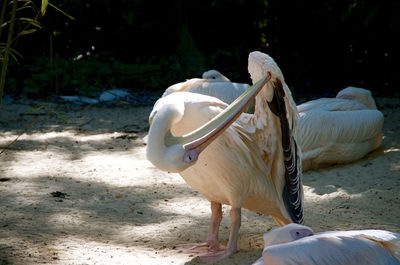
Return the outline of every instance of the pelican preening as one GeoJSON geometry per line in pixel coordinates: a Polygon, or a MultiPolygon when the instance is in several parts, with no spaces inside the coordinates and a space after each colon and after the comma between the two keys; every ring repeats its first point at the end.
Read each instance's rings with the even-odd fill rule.
{"type": "MultiPolygon", "coordinates": [[[[361,88],[349,87],[340,91],[335,98],[323,98],[307,102],[297,106],[300,116],[298,124],[299,144],[302,150],[302,165],[303,171],[320,168],[336,164],[354,162],[380,146],[382,139],[383,115],[377,108],[370,91],[361,88]]],[[[226,77],[216,70],[211,70],[203,73],[203,79],[192,79],[169,87],[163,95],[167,95],[173,92],[184,91],[197,93],[215,97],[229,104],[248,88],[248,84],[232,83],[226,77]]],[[[254,103],[247,108],[245,112],[254,112],[254,103]]]]}
{"type": "Polygon", "coordinates": [[[278,67],[271,57],[260,52],[252,52],[249,56],[249,72],[254,85],[230,105],[214,97],[186,92],[169,94],[159,100],[156,104],[150,116],[151,125],[148,136],[148,143],[146,151],[147,158],[158,168],[165,171],[178,172],[191,187],[198,191],[210,201],[212,215],[206,243],[193,245],[193,250],[198,251],[200,247],[205,247],[202,259],[206,261],[215,261],[232,255],[237,249],[238,232],[241,224],[241,207],[270,215],[280,225],[303,222],[303,191],[301,183],[301,152],[296,142],[298,113],[290,92],[278,67]],[[222,216],[222,204],[231,205],[231,228],[227,246],[222,246],[218,240],[218,231],[222,216]],[[254,114],[241,113],[255,96],[255,107],[254,114]]]}
{"type": "Polygon", "coordinates": [[[297,224],[291,224],[273,230],[263,235],[265,246],[263,250],[262,257],[256,261],[253,265],[287,265],[291,264],[306,265],[357,265],[361,264],[366,265],[390,265],[400,264],[400,234],[398,234],[383,230],[364,230],[342,231],[331,231],[314,234],[311,228],[297,224]]]}
{"type": "MultiPolygon", "coordinates": [[[[186,81],[175,84],[167,88],[163,93],[162,98],[172,93],[179,92],[191,92],[199,94],[211,96],[217,98],[221,100],[225,103],[229,104],[231,103],[248,89],[250,85],[242,83],[233,83],[226,77],[216,70],[210,70],[203,73],[201,78],[193,78],[186,81]]],[[[253,100],[245,110],[245,112],[254,112],[254,102],[253,100]]],[[[142,139],[146,145],[148,142],[148,134],[142,139]]]]}

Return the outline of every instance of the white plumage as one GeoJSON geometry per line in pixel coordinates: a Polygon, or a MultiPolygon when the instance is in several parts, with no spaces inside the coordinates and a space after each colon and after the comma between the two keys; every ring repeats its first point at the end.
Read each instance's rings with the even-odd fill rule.
{"type": "Polygon", "coordinates": [[[262,257],[252,265],[267,265],[271,264],[278,265],[318,265],[322,264],[327,265],[396,265],[400,264],[400,234],[382,230],[364,230],[342,231],[331,231],[318,233],[314,235],[312,229],[306,226],[295,224],[290,224],[286,226],[272,230],[264,235],[265,246],[263,252],[262,257]]]}
{"type": "MultiPolygon", "coordinates": [[[[230,104],[250,87],[250,85],[242,83],[233,83],[226,77],[216,70],[208,70],[202,74],[202,78],[193,78],[186,81],[175,84],[167,88],[163,93],[162,97],[169,95],[176,92],[190,92],[205,95],[211,96],[219,99],[228,104],[230,104]]],[[[254,103],[253,101],[245,111],[246,112],[254,112],[254,103]]],[[[146,145],[148,141],[148,134],[142,139],[146,145]]]]}
{"type": "MultiPolygon", "coordinates": [[[[157,102],[150,116],[151,125],[148,137],[147,158],[159,169],[167,171],[178,172],[191,187],[198,191],[210,201],[212,213],[209,232],[206,243],[193,245],[193,249],[196,253],[199,247],[207,247],[202,258],[206,261],[215,261],[232,255],[236,250],[239,229],[241,222],[241,207],[270,215],[281,225],[293,222],[303,223],[303,192],[301,184],[301,169],[300,150],[296,143],[296,127],[298,114],[289,90],[278,67],[271,57],[259,52],[254,52],[249,55],[249,70],[253,83],[270,75],[272,79],[265,84],[257,96],[254,114],[243,114],[229,127],[205,149],[185,142],[192,140],[193,131],[216,116],[229,111],[230,106],[215,97],[186,92],[169,94],[157,102]],[[228,245],[223,247],[218,240],[218,231],[222,216],[221,204],[231,205],[231,227],[228,245]],[[191,136],[176,137],[190,133],[191,136]],[[189,144],[195,148],[186,148],[189,144]]],[[[220,123],[212,121],[210,126],[215,126],[220,123]]]]}
{"type": "Polygon", "coordinates": [[[243,83],[237,83],[231,82],[225,77],[216,70],[211,70],[203,73],[203,78],[193,78],[183,82],[175,84],[166,89],[162,97],[164,97],[172,93],[185,91],[186,92],[191,92],[210,96],[215,97],[219,99],[228,104],[232,103],[232,102],[251,86],[243,83]]]}
{"type": "Polygon", "coordinates": [[[225,76],[218,71],[216,70],[208,70],[202,74],[202,78],[204,79],[220,81],[226,81],[230,82],[230,80],[225,76]]]}
{"type": "Polygon", "coordinates": [[[380,146],[382,139],[383,115],[377,108],[369,90],[353,87],[349,87],[340,91],[335,98],[323,98],[307,102],[297,107],[300,116],[299,123],[299,141],[302,148],[303,170],[319,168],[333,164],[348,163],[359,159],[380,146]]]}

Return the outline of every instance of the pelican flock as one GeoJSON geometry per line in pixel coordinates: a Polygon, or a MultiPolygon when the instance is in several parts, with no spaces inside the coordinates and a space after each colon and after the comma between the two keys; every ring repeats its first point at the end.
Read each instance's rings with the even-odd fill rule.
{"type": "MultiPolygon", "coordinates": [[[[378,110],[370,91],[355,87],[348,87],[338,92],[335,98],[322,98],[310,101],[297,106],[299,114],[298,129],[298,142],[302,150],[302,165],[303,171],[321,168],[337,164],[349,163],[360,159],[380,146],[382,140],[383,114],[378,110]]],[[[202,74],[202,79],[195,78],[171,86],[164,92],[163,96],[176,92],[184,91],[212,96],[217,98],[228,104],[232,102],[250,86],[242,83],[233,83],[226,77],[216,70],[210,70],[202,74]]],[[[254,102],[244,111],[254,113],[254,102]]],[[[282,72],[280,78],[283,79],[282,72]]]]}
{"type": "Polygon", "coordinates": [[[207,262],[223,259],[233,254],[237,249],[238,232],[241,224],[241,207],[269,215],[281,226],[291,223],[303,223],[303,191],[301,181],[301,151],[297,143],[297,109],[279,68],[272,58],[260,52],[252,52],[249,56],[248,69],[254,85],[230,105],[215,97],[188,92],[172,93],[163,97],[157,101],[149,118],[151,123],[146,151],[147,159],[161,170],[179,173],[188,184],[211,202],[211,219],[206,243],[194,244],[186,251],[201,252],[202,259],[207,262]],[[218,238],[218,232],[222,216],[222,204],[231,205],[230,217],[231,221],[230,235],[227,246],[220,245],[218,238]],[[254,114],[242,113],[255,97],[254,114]]]}
{"type": "Polygon", "coordinates": [[[264,235],[264,247],[262,257],[252,264],[255,265],[287,265],[291,264],[306,265],[357,265],[361,264],[366,265],[391,265],[400,264],[400,234],[398,234],[383,230],[363,230],[341,231],[330,231],[314,234],[312,229],[306,226],[297,224],[291,224],[272,230],[264,235]]]}

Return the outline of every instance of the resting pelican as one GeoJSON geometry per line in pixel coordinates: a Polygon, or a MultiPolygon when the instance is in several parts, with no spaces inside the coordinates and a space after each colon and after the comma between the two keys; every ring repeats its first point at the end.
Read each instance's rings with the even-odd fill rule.
{"type": "MultiPolygon", "coordinates": [[[[208,70],[202,74],[202,78],[205,79],[219,81],[225,81],[230,82],[230,80],[225,76],[218,71],[216,70],[208,70]]],[[[242,92],[244,92],[243,90],[242,92]]]]}
{"type": "Polygon", "coordinates": [[[354,162],[380,146],[382,140],[383,114],[377,110],[375,103],[370,91],[361,88],[349,87],[340,91],[335,98],[323,98],[307,102],[302,104],[297,107],[300,116],[298,130],[299,128],[299,140],[302,151],[302,160],[303,170],[314,169],[335,164],[354,162]]]}
{"type": "MultiPolygon", "coordinates": [[[[299,122],[299,141],[302,151],[302,165],[303,171],[320,168],[336,164],[349,163],[360,159],[380,146],[382,139],[383,115],[377,108],[370,91],[361,88],[353,87],[349,87],[340,91],[335,98],[323,98],[307,102],[297,106],[298,111],[300,115],[299,122]]],[[[179,91],[188,91],[212,96],[216,97],[229,104],[248,88],[242,84],[238,86],[234,83],[228,83],[229,79],[216,70],[211,70],[203,73],[204,82],[208,85],[198,85],[198,83],[193,84],[191,80],[178,84],[180,89],[171,89],[177,85],[168,88],[166,94],[179,91]],[[227,81],[225,82],[213,83],[207,80],[227,81]]],[[[255,105],[251,105],[245,112],[253,112],[255,105]]]]}
{"type": "Polygon", "coordinates": [[[295,141],[296,137],[297,111],[289,90],[281,75],[281,71],[271,57],[260,52],[252,52],[249,56],[249,71],[252,79],[255,84],[229,106],[218,98],[186,92],[173,93],[158,100],[150,116],[150,127],[146,152],[148,160],[161,170],[179,173],[189,185],[210,201],[212,213],[208,236],[205,243],[193,245],[192,250],[197,253],[199,247],[207,247],[201,258],[205,261],[215,261],[232,255],[237,249],[238,232],[241,224],[241,207],[270,215],[281,226],[292,222],[303,223],[303,191],[301,183],[301,152],[295,141]],[[218,240],[218,231],[222,216],[222,204],[232,205],[230,213],[231,226],[227,247],[221,245],[218,240]],[[255,97],[255,114],[240,114],[250,102],[255,97]]]}
{"type": "Polygon", "coordinates": [[[290,224],[286,226],[272,230],[264,235],[264,241],[265,245],[262,256],[263,256],[252,265],[270,265],[268,264],[283,265],[295,264],[302,265],[360,265],[358,264],[369,265],[400,264],[400,234],[382,230],[364,230],[342,231],[331,231],[318,233],[314,235],[312,229],[306,226],[295,224],[290,224]]]}
{"type": "Polygon", "coordinates": [[[202,78],[193,78],[186,81],[175,84],[167,88],[162,96],[163,97],[175,92],[180,92],[184,91],[188,92],[192,92],[200,94],[207,95],[218,98],[228,104],[232,103],[238,97],[250,87],[250,85],[243,83],[238,83],[232,82],[227,78],[219,72],[215,70],[210,70],[203,73],[202,78]]]}

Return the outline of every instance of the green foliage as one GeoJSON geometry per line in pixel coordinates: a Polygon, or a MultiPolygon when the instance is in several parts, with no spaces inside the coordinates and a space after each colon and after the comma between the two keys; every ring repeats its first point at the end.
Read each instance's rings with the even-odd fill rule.
{"type": "Polygon", "coordinates": [[[5,82],[6,75],[8,63],[8,61],[11,49],[11,45],[14,31],[14,25],[16,17],[17,4],[16,0],[13,1],[13,2],[11,14],[11,18],[9,23],[3,23],[4,19],[5,10],[7,5],[3,3],[1,14],[0,29],[1,32],[5,24],[6,25],[9,24],[9,28],[6,45],[5,44],[1,46],[5,48],[0,51],[0,56],[2,60],[2,65],[0,79],[0,104],[1,104],[5,82]]]}
{"type": "MultiPolygon", "coordinates": [[[[48,2],[48,0],[42,0],[41,8],[40,12],[37,8],[34,2],[30,0],[12,0],[8,1],[4,0],[2,2],[0,20],[0,37],[2,37],[2,33],[4,29],[8,29],[7,39],[3,42],[0,38],[0,59],[2,66],[0,76],[0,105],[2,100],[3,92],[6,80],[6,74],[8,69],[9,57],[13,58],[17,63],[23,56],[16,50],[13,47],[17,40],[22,36],[34,33],[39,29],[41,29],[41,25],[39,21],[40,16],[45,14],[48,6],[50,6],[61,12],[65,15],[72,19],[73,18],[55,6],[48,2]],[[7,13],[9,5],[11,10],[7,13]],[[15,25],[17,26],[17,30],[14,29],[15,25]],[[10,14],[8,18],[8,13],[10,14]]],[[[27,87],[28,93],[32,92],[36,92],[40,90],[40,88],[31,88],[27,87]]]]}

